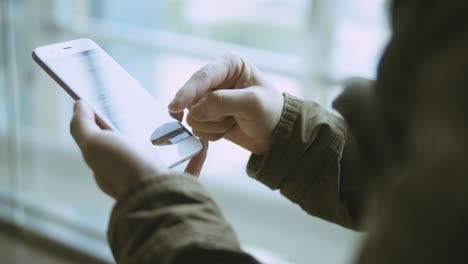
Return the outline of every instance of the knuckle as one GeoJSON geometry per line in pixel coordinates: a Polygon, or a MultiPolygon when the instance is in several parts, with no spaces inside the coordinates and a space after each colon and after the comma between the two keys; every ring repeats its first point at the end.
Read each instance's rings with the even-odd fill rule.
{"type": "Polygon", "coordinates": [[[187,124],[191,127],[193,127],[191,128],[197,127],[198,123],[199,122],[197,122],[193,119],[191,115],[188,115],[186,119],[187,124]]]}
{"type": "Polygon", "coordinates": [[[246,110],[249,111],[257,111],[261,110],[264,106],[265,102],[265,98],[261,93],[254,89],[247,89],[245,96],[245,102],[246,110]]]}
{"type": "Polygon", "coordinates": [[[238,80],[244,83],[240,86],[248,86],[248,84],[254,79],[252,79],[255,67],[252,65],[246,57],[239,54],[230,52],[224,55],[224,62],[232,75],[238,76],[242,76],[242,78],[238,80]]]}
{"type": "Polygon", "coordinates": [[[232,52],[227,52],[223,57],[223,63],[225,67],[229,69],[230,72],[234,72],[237,70],[235,69],[239,69],[243,68],[243,61],[242,56],[236,53],[232,52]]]}
{"type": "Polygon", "coordinates": [[[207,65],[205,66],[196,72],[192,75],[192,78],[200,80],[208,80],[210,75],[210,71],[211,71],[209,66],[207,65]]]}
{"type": "Polygon", "coordinates": [[[257,104],[261,103],[261,97],[259,93],[254,89],[246,89],[245,98],[246,101],[250,104],[259,105],[257,104]]]}
{"type": "MultiPolygon", "coordinates": [[[[207,113],[210,112],[206,109],[210,106],[204,105],[200,106],[199,106],[194,109],[192,108],[190,112],[190,116],[194,119],[196,119],[192,121],[202,121],[200,120],[204,118],[205,118],[207,113]]],[[[193,125],[194,122],[192,122],[193,125]]]]}
{"type": "Polygon", "coordinates": [[[82,140],[81,145],[80,147],[84,156],[88,159],[92,159],[96,154],[97,148],[98,150],[97,145],[98,141],[97,140],[95,137],[87,137],[82,140]]]}
{"type": "Polygon", "coordinates": [[[93,149],[91,142],[90,144],[89,139],[83,139],[80,145],[80,148],[84,156],[87,157],[91,156],[93,152],[92,147],[93,149]]]}
{"type": "Polygon", "coordinates": [[[226,53],[223,56],[224,61],[230,63],[237,62],[241,60],[242,60],[242,56],[239,54],[231,51],[226,53]]]}
{"type": "Polygon", "coordinates": [[[224,93],[220,90],[216,90],[212,92],[207,96],[207,101],[212,102],[214,102],[219,105],[223,105],[225,102],[225,97],[224,93]]]}

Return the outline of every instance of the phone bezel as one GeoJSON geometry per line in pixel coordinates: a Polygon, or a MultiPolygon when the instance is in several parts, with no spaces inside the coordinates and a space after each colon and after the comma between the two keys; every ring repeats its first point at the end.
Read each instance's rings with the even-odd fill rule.
{"type": "MultiPolygon", "coordinates": [[[[92,49],[103,49],[93,41],[89,39],[83,38],[75,40],[52,44],[35,48],[32,53],[32,57],[35,62],[55,81],[76,101],[82,99],[69,87],[46,65],[44,61],[56,58],[70,55],[92,49]]],[[[112,128],[103,121],[99,114],[95,114],[97,123],[100,127],[104,129],[108,129],[112,130],[112,128]]]]}
{"type": "MultiPolygon", "coordinates": [[[[35,62],[55,81],[75,100],[80,100],[81,98],[45,64],[45,61],[55,58],[66,56],[92,49],[99,49],[105,52],[99,45],[90,39],[84,38],[38,47],[32,51],[32,57],[35,62]]],[[[167,164],[170,169],[171,168],[191,158],[197,154],[202,150],[202,144],[193,134],[192,136],[177,143],[184,151],[182,160],[178,160],[171,164],[167,164]]],[[[101,128],[106,129],[113,130],[110,126],[105,123],[96,112],[96,121],[101,128]]]]}

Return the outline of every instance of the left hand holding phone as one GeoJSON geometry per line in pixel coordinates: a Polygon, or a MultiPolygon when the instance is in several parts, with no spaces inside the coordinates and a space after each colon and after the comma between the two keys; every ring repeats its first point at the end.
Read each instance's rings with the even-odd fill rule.
{"type": "MultiPolygon", "coordinates": [[[[153,155],[141,148],[136,147],[130,140],[123,135],[110,130],[101,129],[96,123],[95,115],[91,107],[82,101],[76,101],[74,108],[74,114],[70,125],[71,133],[80,148],[86,162],[94,173],[95,179],[101,190],[113,198],[117,199],[126,192],[133,186],[144,180],[156,177],[167,172],[168,168],[159,160],[153,155]]],[[[197,155],[192,158],[184,171],[198,177],[206,157],[208,144],[203,142],[203,150],[197,155]]]]}

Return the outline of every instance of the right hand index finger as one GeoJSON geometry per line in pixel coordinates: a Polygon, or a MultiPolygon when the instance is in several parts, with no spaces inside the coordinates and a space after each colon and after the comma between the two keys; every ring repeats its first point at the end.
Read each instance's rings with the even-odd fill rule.
{"type": "Polygon", "coordinates": [[[223,85],[232,85],[232,80],[239,77],[237,74],[244,64],[243,60],[240,56],[232,54],[228,54],[208,64],[192,75],[192,76],[177,93],[169,105],[169,110],[173,113],[177,113],[181,112],[186,108],[188,108],[195,103],[208,92],[221,87],[227,89],[232,87],[223,87],[223,85]]]}

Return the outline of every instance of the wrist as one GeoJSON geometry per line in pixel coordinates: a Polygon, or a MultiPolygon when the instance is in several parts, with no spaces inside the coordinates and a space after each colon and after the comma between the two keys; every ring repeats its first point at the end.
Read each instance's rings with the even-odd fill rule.
{"type": "Polygon", "coordinates": [[[263,142],[262,151],[257,153],[252,151],[253,154],[260,155],[267,153],[271,146],[274,136],[275,132],[277,129],[285,111],[285,98],[286,94],[285,93],[281,94],[280,94],[277,105],[277,107],[272,111],[273,113],[271,116],[271,126],[270,124],[271,129],[269,129],[269,133],[265,136],[263,142]]]}

